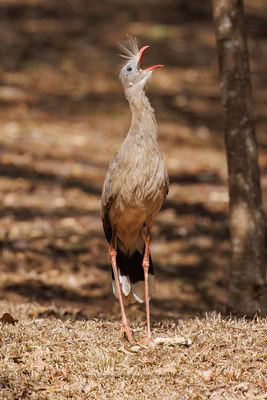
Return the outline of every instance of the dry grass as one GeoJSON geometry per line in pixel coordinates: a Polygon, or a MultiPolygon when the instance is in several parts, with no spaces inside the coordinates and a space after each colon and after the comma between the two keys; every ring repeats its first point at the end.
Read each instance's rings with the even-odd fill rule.
{"type": "MultiPolygon", "coordinates": [[[[15,325],[0,323],[1,346],[0,375],[0,398],[5,400],[22,399],[151,399],[267,399],[267,378],[266,374],[267,358],[267,319],[256,319],[252,321],[220,318],[220,315],[211,315],[201,319],[192,319],[184,321],[155,324],[153,328],[154,337],[169,337],[182,336],[193,341],[191,345],[178,345],[174,346],[160,345],[153,349],[139,348],[130,348],[120,343],[117,337],[118,323],[95,320],[84,321],[41,318],[35,317],[48,310],[38,305],[18,305],[2,302],[0,306],[1,315],[8,310],[18,321],[15,325]]],[[[139,324],[135,333],[138,338],[144,333],[139,324]]],[[[64,314],[64,310],[57,309],[59,316],[64,314]]]]}
{"type": "MultiPolygon", "coordinates": [[[[8,311],[19,321],[13,325],[0,323],[0,400],[115,399],[214,399],[267,399],[266,320],[225,320],[214,314],[202,319],[188,319],[205,310],[224,309],[227,297],[229,258],[229,234],[227,216],[227,172],[223,141],[217,66],[212,18],[204,3],[193,1],[112,1],[94,2],[94,8],[86,0],[60,1],[6,0],[1,2],[0,29],[2,33],[1,53],[0,122],[1,131],[0,144],[1,277],[0,286],[0,316],[8,311]],[[154,319],[173,318],[177,321],[153,325],[153,332],[156,337],[184,337],[192,341],[192,345],[158,346],[154,349],[130,349],[120,344],[117,335],[119,327],[117,322],[107,322],[116,316],[110,285],[110,267],[99,213],[101,188],[108,162],[120,145],[129,127],[129,109],[118,80],[120,62],[114,44],[124,39],[127,33],[138,36],[141,44],[152,44],[145,63],[163,63],[167,67],[154,76],[149,93],[159,124],[159,142],[172,180],[167,203],[157,219],[151,248],[157,272],[157,291],[152,309],[154,319]],[[48,304],[53,300],[58,306],[52,307],[33,304],[34,300],[48,304]]],[[[247,0],[251,61],[258,127],[264,206],[267,210],[266,106],[267,102],[266,60],[266,5],[264,0],[247,0]]],[[[136,321],[136,336],[141,338],[145,327],[136,321]]],[[[139,317],[133,308],[129,313],[135,322],[139,317]]]]}

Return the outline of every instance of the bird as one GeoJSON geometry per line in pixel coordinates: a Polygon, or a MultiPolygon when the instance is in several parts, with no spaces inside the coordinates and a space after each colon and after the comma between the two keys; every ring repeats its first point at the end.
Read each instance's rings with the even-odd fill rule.
{"type": "Polygon", "coordinates": [[[154,291],[154,270],[149,248],[152,228],[156,217],[168,193],[169,181],[167,170],[157,142],[157,125],[154,111],[145,92],[146,83],[151,79],[153,71],[162,67],[161,63],[141,70],[141,62],[145,52],[150,46],[144,46],[139,49],[136,38],[129,37],[127,43],[120,45],[122,57],[126,60],[120,71],[119,77],[129,104],[132,116],[130,129],[120,148],[110,162],[104,181],[101,200],[101,210],[103,226],[106,238],[109,244],[109,254],[111,261],[111,267],[113,292],[119,301],[121,313],[121,324],[120,337],[128,339],[131,343],[135,342],[132,331],[127,318],[124,306],[134,301],[141,303],[145,302],[146,312],[146,335],[144,339],[153,342],[150,319],[150,299],[154,291]]]}

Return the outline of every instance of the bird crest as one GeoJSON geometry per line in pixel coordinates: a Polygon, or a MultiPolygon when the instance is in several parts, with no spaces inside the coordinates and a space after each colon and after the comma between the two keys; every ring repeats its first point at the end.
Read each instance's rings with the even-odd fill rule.
{"type": "Polygon", "coordinates": [[[137,39],[135,37],[128,35],[128,37],[126,41],[121,43],[118,43],[118,46],[120,50],[120,56],[125,59],[128,60],[133,59],[131,58],[136,58],[138,55],[139,50],[138,45],[137,39]]]}

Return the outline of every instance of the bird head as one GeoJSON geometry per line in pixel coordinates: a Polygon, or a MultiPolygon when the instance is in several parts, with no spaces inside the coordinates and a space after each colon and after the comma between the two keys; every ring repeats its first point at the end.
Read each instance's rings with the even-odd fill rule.
{"type": "Polygon", "coordinates": [[[122,56],[128,60],[121,69],[120,74],[120,78],[127,97],[131,98],[143,91],[147,82],[151,77],[154,70],[164,66],[160,64],[154,65],[144,69],[141,68],[141,63],[145,52],[150,46],[144,46],[139,49],[135,38],[130,37],[127,45],[119,45],[123,53],[122,56]]]}

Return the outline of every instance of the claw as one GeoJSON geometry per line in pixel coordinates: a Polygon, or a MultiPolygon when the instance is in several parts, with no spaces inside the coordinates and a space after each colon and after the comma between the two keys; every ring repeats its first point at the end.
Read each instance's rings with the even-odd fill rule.
{"type": "Polygon", "coordinates": [[[128,325],[126,324],[122,324],[120,332],[120,338],[125,338],[131,343],[135,343],[135,340],[134,340],[132,331],[128,325]]]}

